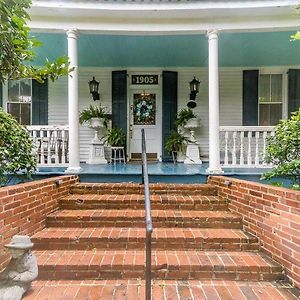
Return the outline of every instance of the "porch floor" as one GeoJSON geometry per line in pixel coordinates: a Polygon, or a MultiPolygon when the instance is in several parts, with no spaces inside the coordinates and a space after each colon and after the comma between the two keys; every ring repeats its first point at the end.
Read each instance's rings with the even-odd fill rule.
{"type": "MultiPolygon", "coordinates": [[[[205,183],[209,174],[207,173],[208,163],[204,163],[201,165],[179,163],[175,164],[173,163],[157,162],[157,163],[148,163],[148,170],[150,182],[159,182],[190,183],[205,183]]],[[[141,178],[141,164],[124,164],[120,163],[116,164],[106,164],[94,165],[83,163],[81,163],[81,170],[79,174],[81,182],[129,182],[140,182],[141,178]]],[[[259,181],[261,174],[267,171],[269,169],[255,168],[225,168],[223,175],[254,181],[259,181]]],[[[39,178],[66,174],[66,167],[40,167],[34,177],[39,178]]]]}

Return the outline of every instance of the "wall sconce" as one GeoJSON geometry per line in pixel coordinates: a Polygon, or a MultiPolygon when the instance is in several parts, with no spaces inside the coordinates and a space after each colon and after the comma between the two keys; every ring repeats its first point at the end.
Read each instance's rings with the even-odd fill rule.
{"type": "Polygon", "coordinates": [[[190,108],[195,108],[197,105],[195,101],[196,100],[196,96],[199,91],[200,83],[200,81],[195,78],[195,75],[193,79],[193,80],[189,82],[191,94],[190,92],[190,99],[187,105],[190,108]]]}
{"type": "Polygon", "coordinates": [[[95,78],[94,76],[92,80],[88,82],[89,86],[90,94],[91,92],[94,101],[99,100],[100,100],[100,96],[98,91],[99,89],[99,82],[95,80],[95,78]]]}

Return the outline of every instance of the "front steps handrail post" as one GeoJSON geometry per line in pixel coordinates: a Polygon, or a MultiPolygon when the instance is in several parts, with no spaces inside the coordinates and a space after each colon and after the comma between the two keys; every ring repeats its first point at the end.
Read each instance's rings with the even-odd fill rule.
{"type": "Polygon", "coordinates": [[[151,300],[151,246],[152,224],[151,209],[150,200],[149,183],[148,172],[147,159],[146,150],[145,133],[144,129],[141,129],[142,141],[142,178],[144,186],[145,202],[146,224],[146,270],[145,283],[146,287],[145,292],[145,300],[151,300]]]}

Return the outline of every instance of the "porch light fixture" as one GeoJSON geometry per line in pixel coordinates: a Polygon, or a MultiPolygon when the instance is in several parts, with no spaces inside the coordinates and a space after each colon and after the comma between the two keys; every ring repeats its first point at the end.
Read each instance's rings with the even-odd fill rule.
{"type": "Polygon", "coordinates": [[[193,80],[189,82],[191,94],[190,92],[190,99],[187,105],[190,108],[195,108],[197,105],[195,101],[196,100],[196,96],[199,91],[200,83],[200,81],[195,78],[195,75],[193,79],[193,80]]]}
{"type": "Polygon", "coordinates": [[[90,94],[91,92],[94,101],[99,100],[100,100],[100,96],[98,91],[99,89],[99,82],[95,80],[95,78],[94,76],[92,80],[88,82],[89,86],[90,94]]]}

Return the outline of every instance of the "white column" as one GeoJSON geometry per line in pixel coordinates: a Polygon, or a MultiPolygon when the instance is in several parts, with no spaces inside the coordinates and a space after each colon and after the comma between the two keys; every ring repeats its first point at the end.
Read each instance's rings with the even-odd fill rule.
{"type": "Polygon", "coordinates": [[[209,60],[209,166],[207,170],[208,173],[222,173],[222,170],[220,166],[220,157],[219,134],[219,77],[218,54],[218,30],[209,30],[207,33],[208,40],[209,60]]]}
{"type": "Polygon", "coordinates": [[[80,152],[79,129],[78,94],[78,61],[77,44],[78,34],[77,30],[67,30],[68,48],[68,54],[70,62],[70,67],[75,67],[68,77],[68,107],[69,129],[69,165],[66,171],[68,173],[77,173],[81,170],[80,163],[80,152]]]}

